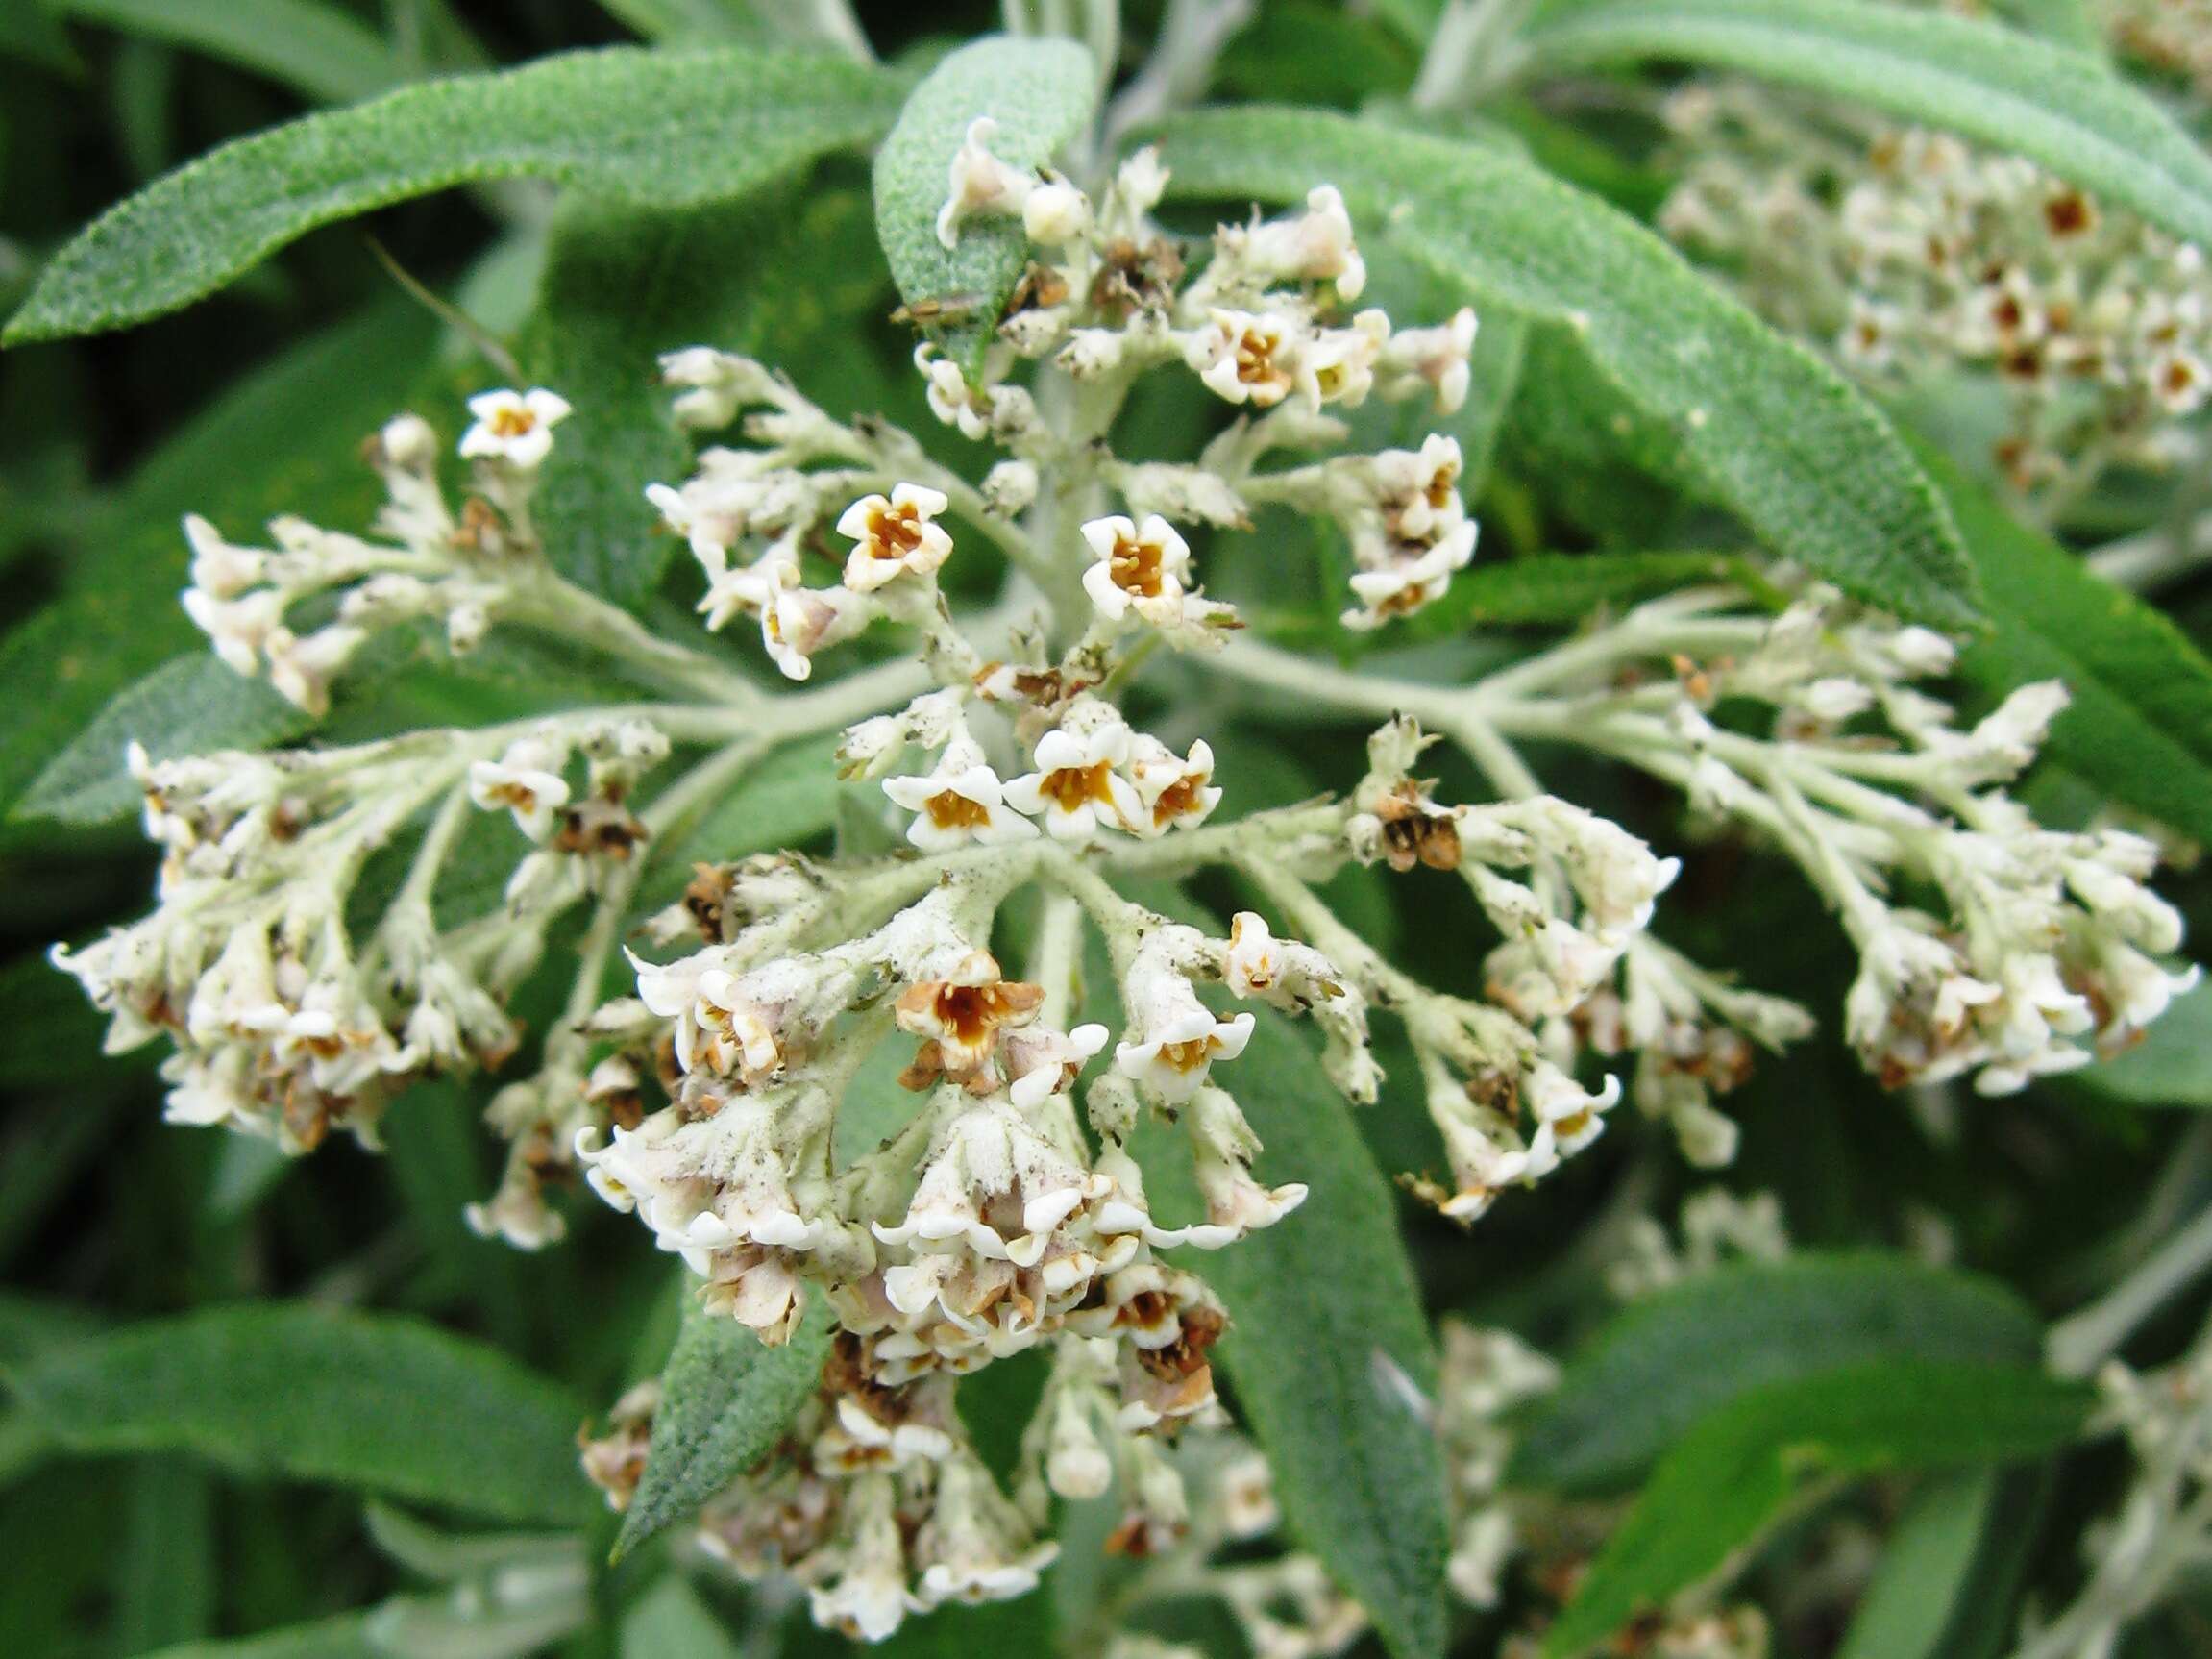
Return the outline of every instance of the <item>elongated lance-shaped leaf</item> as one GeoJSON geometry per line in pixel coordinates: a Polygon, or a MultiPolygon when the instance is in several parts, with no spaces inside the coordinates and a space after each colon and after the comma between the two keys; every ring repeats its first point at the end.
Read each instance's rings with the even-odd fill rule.
{"type": "Polygon", "coordinates": [[[959,223],[954,247],[946,249],[938,235],[938,217],[949,195],[951,164],[974,120],[985,116],[996,122],[990,152],[1012,168],[1040,169],[1088,127],[1095,111],[1096,87],[1092,59],[1082,46],[1068,40],[993,37],[952,52],[914,89],[875,160],[874,189],[878,235],[901,296],[920,317],[938,316],[928,327],[946,352],[971,375],[1030,255],[1020,216],[971,217],[959,223]]]}
{"type": "Polygon", "coordinates": [[[637,205],[681,207],[737,197],[832,150],[867,143],[888,125],[899,84],[890,73],[836,56],[729,49],[670,54],[617,47],[553,57],[505,73],[460,76],[406,87],[361,106],[320,113],[226,145],[160,180],[107,212],[59,253],[1,338],[11,343],[121,328],[178,309],[215,290],[311,229],[402,200],[474,181],[533,175],[637,205]]]}
{"type": "Polygon", "coordinates": [[[1384,235],[1462,286],[1477,305],[1492,299],[1526,316],[1568,327],[1591,360],[1632,403],[1677,434],[1684,470],[1738,515],[1776,552],[1792,557],[1852,595],[1910,618],[1956,626],[1975,620],[1973,573],[1941,501],[1882,414],[1837,375],[1699,276],[1657,236],[1610,207],[1503,150],[1394,130],[1315,111],[1252,107],[1183,116],[1162,129],[1173,191],[1184,196],[1293,200],[1317,182],[1337,185],[1368,235],[1384,235]]]}
{"type": "Polygon", "coordinates": [[[2040,1327],[2031,1309],[2001,1284],[1895,1255],[1804,1253],[1782,1263],[1735,1263],[1639,1301],[1616,1316],[1568,1366],[1561,1387],[1527,1424],[1513,1461],[1513,1481],[1579,1495],[1617,1490],[1634,1482],[1691,1422],[1752,1389],[1842,1365],[1880,1357],[2026,1363],[2039,1352],[2040,1327]]]}
{"type": "Polygon", "coordinates": [[[818,1296],[787,1343],[766,1348],[754,1332],[728,1316],[706,1312],[694,1298],[686,1300],[683,1322],[662,1379],[662,1401],[654,1417],[649,1460],[625,1516],[613,1551],[616,1560],[698,1508],[774,1449],[794,1413],[817,1390],[828,1352],[834,1324],[818,1296]]]}
{"type": "Polygon", "coordinates": [[[2128,208],[2186,241],[2212,245],[2212,159],[2146,95],[2072,47],[2051,43],[1997,23],[1863,0],[1550,0],[1518,37],[1533,71],[1573,70],[1657,57],[1728,68],[1870,106],[1905,120],[1939,127],[2028,158],[2115,207],[2128,208]]]}
{"type": "Polygon", "coordinates": [[[2078,1430],[2090,1402],[2088,1389],[2028,1369],[1887,1358],[1772,1384],[1743,1397],[1698,1423],[1670,1451],[1546,1636],[1541,1659],[1569,1659],[1588,1651],[1625,1623],[1716,1572],[1812,1481],[1897,1470],[1965,1467],[2034,1456],[2063,1444],[2078,1430]]]}
{"type": "Polygon", "coordinates": [[[573,1438],[582,1408],[564,1390],[485,1345],[455,1337],[413,1319],[297,1303],[264,1303],[217,1308],[140,1325],[63,1348],[6,1373],[9,1389],[57,1444],[81,1452],[188,1451],[243,1473],[330,1482],[520,1523],[574,1523],[588,1515],[590,1492],[577,1472],[573,1438]]]}
{"type": "Polygon", "coordinates": [[[293,87],[310,100],[342,103],[369,97],[391,88],[405,78],[390,48],[379,35],[337,6],[319,0],[225,0],[215,5],[180,5],[171,0],[43,0],[53,11],[75,20],[108,26],[129,35],[197,50],[293,87]]]}
{"type": "MultiPolygon", "coordinates": [[[[1218,1351],[1238,1407],[1268,1456],[1291,1532],[1368,1611],[1396,1659],[1426,1659],[1444,1651],[1443,1574],[1447,1542],[1441,1459],[1419,1400],[1436,1395],[1436,1357],[1391,1196],[1343,1101],[1327,1083],[1298,1033],[1280,1016],[1263,1009],[1248,1049],[1217,1080],[1234,1093],[1266,1145],[1266,1168],[1309,1183],[1305,1203],[1272,1227],[1186,1262],[1218,1293],[1232,1320],[1218,1351]]],[[[1147,1180],[1164,1198],[1191,1202],[1188,1155],[1179,1149],[1147,1164],[1147,1180]]]]}
{"type": "Polygon", "coordinates": [[[2212,838],[2212,662],[2166,615],[2093,572],[2070,551],[2027,528],[1932,447],[1922,446],[1923,462],[1945,492],[1979,574],[1993,630],[1962,656],[1958,673],[1992,701],[2028,681],[2054,680],[2064,683],[2072,700],[2052,730],[2044,754],[2113,797],[2200,840],[2212,838]]]}
{"type": "Polygon", "coordinates": [[[260,681],[240,675],[207,651],[177,656],[120,692],[37,776],[15,809],[18,816],[77,824],[102,823],[125,816],[137,803],[139,790],[122,764],[130,744],[141,745],[156,761],[228,749],[255,750],[279,744],[307,730],[312,719],[260,681]]]}

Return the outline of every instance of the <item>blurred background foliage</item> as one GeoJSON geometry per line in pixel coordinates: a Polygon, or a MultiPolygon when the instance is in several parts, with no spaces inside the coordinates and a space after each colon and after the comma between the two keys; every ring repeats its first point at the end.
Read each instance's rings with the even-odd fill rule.
{"type": "MultiPolygon", "coordinates": [[[[127,333],[11,350],[0,361],[0,801],[10,802],[117,688],[200,643],[174,603],[187,561],[178,517],[192,509],[241,534],[279,509],[352,526],[375,497],[357,443],[401,406],[444,418],[459,394],[505,380],[483,337],[574,398],[633,409],[641,477],[677,453],[648,375],[652,351],[697,339],[768,352],[829,408],[911,413],[916,394],[858,164],[847,160],[767,200],[680,215],[622,214],[518,184],[439,194],[309,235],[209,302],[127,333]]],[[[446,1089],[423,1088],[400,1104],[384,1159],[341,1143],[287,1165],[252,1141],[162,1125],[151,1052],[98,1061],[100,1022],[43,953],[144,905],[155,861],[130,826],[86,830],[12,818],[0,830],[0,1364],[28,1358],[96,1327],[247,1298],[304,1298],[419,1315],[491,1342],[568,1389],[581,1416],[660,1363],[672,1327],[671,1268],[641,1229],[590,1201],[572,1205],[569,1245],[532,1256],[472,1236],[459,1210],[495,1179],[494,1150],[446,1089]]],[[[759,28],[717,0],[0,0],[0,310],[12,310],[56,244],[150,178],[227,138],[414,79],[590,44],[759,28]]],[[[1745,1138],[1730,1185],[1775,1192],[1801,1244],[1905,1247],[2001,1275],[2048,1313],[2072,1305],[2212,1194],[2212,1122],[2064,1085],[1964,1111],[1878,1093],[1838,1041],[1816,1040],[1766,1067],[1730,1102],[1745,1138]]],[[[420,1581],[374,1541],[356,1498],[156,1455],[61,1459],[20,1416],[0,1414],[0,1654],[93,1659],[333,1617],[420,1581]]],[[[1409,1201],[1403,1216],[1434,1309],[1465,1311],[1563,1350],[1606,1301],[1597,1281],[1631,1217],[1674,1214],[1686,1179],[1664,1136],[1619,1134],[1554,1180],[1542,1203],[1501,1203],[1473,1241],[1409,1201]]],[[[1488,552],[1691,544],[1701,520],[1635,461],[1634,434],[1599,422],[1539,340],[1519,376],[1478,510],[1488,552]]],[[[1853,966],[1841,937],[1789,870],[1725,838],[1695,847],[1666,914],[1676,944],[1820,1010],[1838,1007],[1853,966]]],[[[1389,8],[1270,0],[1222,58],[1217,95],[1354,107],[1405,92],[1418,57],[1389,8]]],[[[1661,194],[1649,120],[1582,121],[1520,101],[1497,112],[1547,164],[1641,216],[1661,194]]],[[[1357,736],[1319,732],[1295,744],[1257,727],[1215,743],[1230,797],[1245,808],[1297,800],[1359,770],[1357,736]]],[[[530,706],[546,687],[428,675],[352,685],[330,730],[356,732],[530,706]]],[[[1439,988],[1462,986],[1479,954],[1422,907],[1418,882],[1388,888],[1355,870],[1337,896],[1362,928],[1439,988]]],[[[860,7],[878,51],[914,62],[996,20],[987,4],[860,7]]],[[[1637,779],[1561,754],[1539,757],[1559,792],[1649,830],[1673,823],[1673,805],[1637,779]]],[[[1389,1098],[1362,1121],[1388,1170],[1438,1161],[1418,1102],[1389,1098]]],[[[2045,1512],[2078,1517],[2109,1497],[2095,1458],[2076,1466],[2045,1512]]],[[[2182,1607],[2130,1652],[2203,1652],[2204,1625],[2182,1607]]],[[[1219,577],[1289,610],[1308,600],[1258,569],[1219,577]]],[[[2212,931],[2212,887],[2199,875],[2175,886],[2200,938],[2212,931]]],[[[2047,772],[2044,805],[2062,820],[2094,804],[2047,772]]],[[[682,1628],[692,1610],[655,1600],[630,1628],[682,1628]]],[[[569,1651],[611,1651],[614,1623],[599,1622],[569,1651]]],[[[732,1606],[733,1630],[761,1629],[779,1610],[732,1606]]],[[[645,1582],[636,1571],[595,1584],[611,1604],[645,1582]]],[[[644,508],[593,535],[652,534],[644,508]]],[[[2180,613],[2201,624],[2212,608],[2201,582],[2180,613]]],[[[681,574],[647,606],[689,603],[681,574]]],[[[2031,1531],[2062,1556],[2074,1527],[2031,1531]]],[[[1477,650],[1435,628],[1427,651],[1477,650]]],[[[1446,779],[1447,799],[1478,793],[1473,778],[1446,779]]]]}

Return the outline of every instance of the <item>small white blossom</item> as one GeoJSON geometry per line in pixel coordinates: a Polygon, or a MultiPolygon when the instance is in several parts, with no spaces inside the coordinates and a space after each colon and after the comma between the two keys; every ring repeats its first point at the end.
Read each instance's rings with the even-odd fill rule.
{"type": "Polygon", "coordinates": [[[1447,323],[1429,328],[1397,331],[1381,350],[1377,370],[1383,394],[1395,400],[1429,393],[1438,415],[1452,415],[1463,406],[1472,381],[1469,362],[1477,333],[1477,317],[1472,308],[1462,308],[1447,323]]]}
{"type": "Polygon", "coordinates": [[[1083,586],[1101,617],[1119,622],[1133,607],[1147,620],[1164,627],[1181,619],[1190,555],[1186,541],[1165,518],[1152,513],[1139,527],[1126,516],[1117,515],[1088,521],[1080,530],[1095,559],[1083,573],[1083,586]]]}
{"type": "Polygon", "coordinates": [[[1055,839],[1077,843],[1089,840],[1105,827],[1132,830],[1146,817],[1143,802],[1132,782],[1116,770],[1127,760],[1132,733],[1118,720],[1107,720],[1080,732],[1062,728],[1043,734],[1034,751],[1035,771],[1006,781],[1002,799],[1016,811],[1039,820],[1055,839]]]}
{"type": "Polygon", "coordinates": [[[933,521],[949,505],[943,491],[902,482],[895,485],[889,498],[875,493],[857,500],[838,518],[836,530],[857,543],[845,565],[844,583],[855,592],[868,593],[903,575],[931,576],[949,556],[953,546],[948,532],[933,521]]]}
{"type": "Polygon", "coordinates": [[[561,396],[541,387],[523,392],[504,389],[477,394],[468,401],[475,420],[463,435],[458,446],[462,458],[495,459],[526,472],[537,469],[551,453],[553,441],[552,428],[568,417],[572,407],[561,396]]]}
{"type": "Polygon", "coordinates": [[[1035,836],[1038,828],[1006,802],[1004,785],[971,741],[955,741],[929,774],[884,779],[883,791],[896,805],[917,815],[906,830],[907,841],[925,853],[943,853],[972,843],[998,844],[1035,836]]]}
{"type": "Polygon", "coordinates": [[[972,217],[999,217],[1020,213],[1037,182],[1034,176],[1005,163],[991,153],[990,146],[997,132],[997,123],[989,116],[979,116],[970,124],[963,141],[950,162],[948,194],[938,214],[935,225],[937,239],[946,251],[957,248],[961,223],[972,217]]]}
{"type": "Polygon", "coordinates": [[[491,810],[504,808],[511,812],[518,828],[532,841],[543,843],[551,835],[557,813],[570,802],[570,788],[560,773],[568,755],[565,747],[546,738],[527,737],[510,744],[500,759],[474,761],[468,774],[471,799],[480,809],[491,810]]]}

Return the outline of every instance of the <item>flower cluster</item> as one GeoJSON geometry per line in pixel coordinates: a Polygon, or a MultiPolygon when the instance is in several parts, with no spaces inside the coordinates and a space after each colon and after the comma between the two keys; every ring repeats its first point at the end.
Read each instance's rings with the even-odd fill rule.
{"type": "MultiPolygon", "coordinates": [[[[1308,1187],[1257,1174],[1262,1144],[1242,1107],[1274,1068],[1311,1064],[1356,1106],[1382,1094],[1371,1012],[1398,1022],[1412,1053],[1404,1093],[1436,1122],[1446,1166],[1409,1184],[1461,1224],[1592,1147],[1625,1096],[1703,1166],[1732,1158],[1736,1130],[1715,1102],[1811,1019],[1662,943],[1652,925],[1682,866],[1626,828],[1544,789],[1513,744],[1563,740],[1640,768],[1795,859],[1839,912],[1863,962],[1844,1030],[1886,1083],[1974,1077],[1998,1093],[2126,1044],[2179,990],[2177,916],[2149,891],[2151,843],[2116,830],[2047,831],[2004,793],[2064,699],[2038,685],[1968,727],[1914,684],[1948,669],[1953,647],[1780,572],[1786,609],[1721,586],[1665,596],[1469,682],[1355,673],[1254,641],[1198,569],[1268,506],[1333,520],[1354,554],[1347,629],[1377,630],[1435,600],[1475,553],[1454,443],[1348,454],[1339,412],[1372,397],[1465,398],[1473,315],[1406,330],[1360,300],[1368,275],[1337,191],[1186,246],[1151,220],[1165,179],[1149,151],[1127,161],[1096,203],[1058,175],[1004,167],[979,123],[951,163],[940,235],[1018,216],[1035,258],[975,356],[924,342],[915,359],[937,420],[1003,456],[974,482],[882,417],[836,418],[761,362],[700,346],[661,360],[682,425],[739,433],[649,500],[698,559],[706,633],[753,623],[773,675],[713,639],[671,640],[559,576],[531,519],[532,488],[568,406],[549,391],[485,393],[461,446],[473,493],[450,509],[427,426],[403,416],[371,448],[390,495],[373,542],[280,520],[275,553],[233,547],[195,520],[193,608],[227,661],[313,708],[379,627],[428,618],[458,653],[497,627],[530,631],[642,698],[328,749],[134,761],[166,862],[154,914],[61,958],[131,1043],[167,1033],[173,1116],[249,1127],[303,1151],[335,1126],[371,1139],[383,1102],[416,1077],[520,1061],[485,1110],[509,1161],[470,1225],[532,1249],[562,1233],[553,1188],[583,1183],[685,1264],[700,1307],[781,1345],[810,1317],[832,1331],[821,1390],[772,1454],[709,1506],[703,1536],[742,1572],[795,1577],[823,1623],[879,1638],[919,1610],[1021,1594],[1052,1555],[1052,1501],[1118,1497],[1118,1550],[1206,1554],[1268,1511],[1248,1458],[1223,1462],[1228,1521],[1192,1494],[1225,1311],[1192,1262],[1292,1217],[1308,1187]],[[1199,679],[1369,731],[1366,771],[1342,792],[1225,819],[1207,698],[1139,700],[1199,679]],[[705,847],[675,904],[665,850],[747,820],[754,768],[781,746],[836,735],[838,854],[705,847]],[[1455,993],[1422,984],[1342,920],[1323,889],[1352,864],[1481,914],[1455,993]],[[1048,1374],[1013,1485],[1002,1489],[961,1427],[960,1379],[1025,1351],[1048,1374]],[[1116,416],[1139,376],[1158,370],[1219,428],[1189,464],[1119,454],[1116,416]],[[505,1004],[575,909],[575,973],[559,1011],[529,1043],[505,1004]],[[986,553],[1004,568],[996,601],[958,612],[943,575],[986,553]],[[1458,801],[1422,759],[1441,740],[1473,761],[1489,798],[1458,801]],[[1175,884],[1210,871],[1249,905],[1216,921],[1175,884]],[[461,879],[462,842],[490,845],[495,879],[461,879]],[[1284,1016],[1318,1032],[1311,1061],[1284,1016]]],[[[1549,1384],[1549,1365],[1502,1337],[1453,1337],[1438,1414],[1460,1512],[1452,1573],[1470,1601],[1491,1600],[1517,1525],[1500,1491],[1505,1407],[1549,1384]]],[[[1263,1653],[1335,1652],[1364,1621],[1303,1557],[1222,1568],[1223,1593],[1263,1653]]],[[[635,1396],[585,1461],[618,1504],[639,1479],[655,1402],[635,1396]]],[[[1757,1631],[1723,1622],[1681,1649],[1751,1653],[1757,1631]]]]}
{"type": "Polygon", "coordinates": [[[2002,388],[2008,415],[1995,459],[2018,488],[2066,499],[2113,462],[2162,469],[2196,451],[2189,420],[2212,395],[2212,279],[2200,249],[2175,242],[2016,158],[1978,154],[1946,135],[1852,124],[1843,114],[1811,111],[1743,84],[1696,84],[1674,95],[1666,111],[1684,164],[1659,223],[1692,253],[1733,272],[1757,309],[1829,348],[1847,370],[1885,387],[1920,384],[1960,367],[1989,376],[2002,388]]]}
{"type": "MultiPolygon", "coordinates": [[[[955,160],[940,235],[979,217],[1020,216],[1036,255],[973,379],[930,342],[916,353],[934,414],[968,437],[1010,452],[977,487],[927,459],[912,439],[875,421],[840,425],[759,364],[699,348],[664,359],[681,420],[700,428],[726,425],[748,409],[746,448],[708,448],[692,479],[649,492],[671,527],[687,538],[709,579],[700,608],[714,629],[742,614],[758,621],[767,652],[788,677],[805,679],[816,653],[854,637],[880,616],[931,628],[937,574],[955,549],[941,517],[951,508],[1020,560],[1025,551],[1008,530],[1051,475],[1054,508],[1097,485],[1118,494],[1126,511],[1089,515],[1078,526],[1089,557],[1079,583],[1092,614],[1064,669],[1071,684],[1096,679],[1094,663],[1123,631],[1140,626],[1187,650],[1216,646],[1240,624],[1233,607],[1204,595],[1185,531],[1248,528],[1255,508],[1278,503],[1340,523],[1356,558],[1354,626],[1368,627],[1434,602],[1473,557],[1477,532],[1458,491],[1461,454],[1451,438],[1287,468],[1263,466],[1276,452],[1336,446],[1346,430],[1326,409],[1355,409],[1370,397],[1428,397],[1447,414],[1464,401],[1476,318],[1470,310],[1438,327],[1397,331],[1379,308],[1343,314],[1364,290],[1365,272],[1340,195],[1324,186],[1294,217],[1221,227],[1201,268],[1149,219],[1167,178],[1149,150],[1124,164],[1097,208],[1063,179],[1026,176],[990,156],[991,122],[981,120],[955,160]],[[1011,375],[1025,361],[1043,363],[1109,409],[1145,369],[1180,364],[1216,397],[1247,411],[1191,466],[1119,459],[1107,434],[1066,432],[1011,375]],[[835,585],[806,585],[804,554],[834,514],[836,533],[853,542],[835,585]]],[[[1003,665],[968,662],[942,629],[937,643],[971,671],[1003,665]]]]}

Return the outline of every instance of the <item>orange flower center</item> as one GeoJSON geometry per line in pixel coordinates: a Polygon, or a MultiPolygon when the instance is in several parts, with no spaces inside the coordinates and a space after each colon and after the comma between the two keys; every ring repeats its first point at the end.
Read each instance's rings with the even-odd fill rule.
{"type": "Polygon", "coordinates": [[[1159,1050],[1160,1058],[1178,1072],[1186,1074],[1195,1071],[1206,1064],[1216,1045],[1216,1039],[1210,1034],[1183,1042],[1163,1044],[1159,1050]]]}
{"type": "Polygon", "coordinates": [[[1153,813],[1156,826],[1166,826],[1198,809],[1203,780],[1193,777],[1185,777],[1163,790],[1154,805],[1153,813]]]}
{"type": "Polygon", "coordinates": [[[1109,561],[1109,575],[1116,585],[1125,591],[1143,598],[1156,598],[1162,593],[1164,550],[1160,543],[1117,537],[1109,561]]]}
{"type": "Polygon", "coordinates": [[[984,805],[948,788],[929,798],[924,802],[924,810],[931,824],[939,830],[973,830],[985,828],[989,822],[989,810],[984,805]]]}
{"type": "Polygon", "coordinates": [[[864,545],[873,557],[900,560],[918,549],[922,541],[922,526],[913,507],[905,506],[872,510],[867,520],[868,537],[864,545]]]}
{"type": "Polygon", "coordinates": [[[535,414],[525,406],[506,406],[495,409],[488,423],[494,435],[509,439],[525,435],[533,430],[537,423],[535,414]]]}
{"type": "Polygon", "coordinates": [[[1253,329],[1246,329],[1237,341],[1234,350],[1238,380],[1245,385],[1259,385],[1270,384],[1279,378],[1280,373],[1272,359],[1279,341],[1253,329]]]}
{"type": "Polygon", "coordinates": [[[1110,762],[1101,761],[1091,766],[1064,768],[1046,774],[1040,786],[1042,794],[1065,811],[1072,812],[1088,802],[1111,802],[1108,780],[1112,770],[1110,762]]]}

